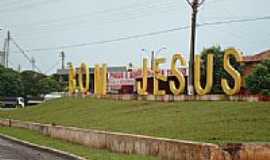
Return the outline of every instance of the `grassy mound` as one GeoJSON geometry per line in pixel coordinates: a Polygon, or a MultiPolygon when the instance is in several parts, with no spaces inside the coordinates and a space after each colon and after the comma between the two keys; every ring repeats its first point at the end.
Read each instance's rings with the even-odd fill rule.
{"type": "Polygon", "coordinates": [[[139,101],[119,101],[89,98],[80,98],[70,97],[51,101],[32,108],[18,109],[11,111],[0,111],[0,117],[29,121],[45,123],[53,123],[68,126],[74,126],[82,128],[86,128],[139,134],[162,137],[217,143],[240,142],[270,142],[270,102],[204,102],[200,101],[188,102],[178,102],[170,103],[139,101]]]}

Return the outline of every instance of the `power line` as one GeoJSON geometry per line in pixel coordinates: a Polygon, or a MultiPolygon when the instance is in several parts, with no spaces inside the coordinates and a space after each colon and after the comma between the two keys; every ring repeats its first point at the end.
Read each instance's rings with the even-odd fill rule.
{"type": "MultiPolygon", "coordinates": [[[[34,35],[35,37],[36,33],[41,33],[53,30],[53,32],[57,31],[61,31],[69,29],[74,29],[72,28],[80,26],[84,27],[86,22],[104,23],[108,24],[112,23],[116,23],[134,20],[144,17],[153,15],[153,12],[149,12],[149,8],[157,10],[161,13],[172,12],[172,11],[177,10],[177,6],[172,2],[174,1],[166,1],[166,3],[164,2],[157,3],[151,4],[146,4],[141,3],[142,6],[138,5],[134,7],[134,5],[126,5],[130,8],[124,8],[120,10],[116,10],[115,8],[109,10],[109,9],[101,11],[98,11],[86,14],[82,14],[78,16],[74,16],[51,20],[44,23],[34,24],[29,24],[31,29],[30,28],[31,32],[30,36],[34,35]],[[112,17],[93,17],[93,15],[102,14],[104,13],[111,13],[110,16],[115,15],[112,17]],[[145,11],[150,13],[144,13],[145,11]],[[124,15],[124,17],[122,16],[120,15],[124,15]],[[32,33],[35,32],[35,34],[32,33]]],[[[29,37],[29,32],[25,32],[27,33],[21,33],[20,35],[29,37]]],[[[13,26],[6,26],[10,28],[15,27],[20,27],[20,25],[17,25],[13,26]]],[[[29,29],[29,27],[26,28],[29,29]]],[[[29,25],[24,25],[27,26],[29,25]]]]}
{"type": "Polygon", "coordinates": [[[224,24],[238,23],[247,22],[251,22],[265,20],[269,20],[270,18],[270,16],[265,16],[263,17],[250,18],[242,19],[228,20],[213,22],[206,22],[199,24],[197,24],[198,27],[207,26],[212,26],[224,24]]]}
{"type": "Polygon", "coordinates": [[[8,6],[16,3],[20,0],[9,0],[7,1],[1,1],[0,5],[2,6],[6,5],[4,6],[8,6]]]}
{"type": "Polygon", "coordinates": [[[26,53],[28,51],[25,51],[17,44],[13,38],[11,38],[11,40],[13,43],[17,48],[23,55],[27,60],[30,64],[32,64],[34,68],[36,68],[41,74],[42,72],[37,66],[34,62],[33,64],[33,59],[29,57],[26,53]]]}
{"type": "Polygon", "coordinates": [[[58,60],[57,62],[44,72],[44,74],[48,74],[50,72],[56,67],[57,67],[58,64],[59,66],[60,61],[58,60]]]}
{"type": "Polygon", "coordinates": [[[152,32],[144,34],[140,34],[131,36],[123,37],[115,39],[99,41],[96,41],[87,43],[83,43],[71,45],[66,45],[57,47],[45,48],[35,49],[27,50],[28,52],[39,51],[57,50],[58,49],[76,48],[79,47],[95,45],[108,43],[120,41],[126,40],[139,38],[144,37],[152,36],[166,33],[173,32],[178,30],[187,29],[190,27],[188,26],[182,26],[184,27],[179,27],[167,30],[158,31],[156,32],[152,32]]]}
{"type": "Polygon", "coordinates": [[[215,3],[225,1],[227,0],[210,0],[205,2],[208,4],[215,3]]]}
{"type": "MultiPolygon", "coordinates": [[[[54,1],[46,0],[40,0],[39,2],[35,0],[34,2],[24,4],[23,2],[21,5],[21,3],[17,2],[13,3],[16,5],[13,7],[8,7],[0,9],[0,13],[3,13],[1,14],[8,12],[14,12],[18,11],[22,9],[28,9],[33,8],[37,6],[40,6],[40,4],[47,4],[51,2],[55,2],[55,0],[54,1]],[[19,3],[19,5],[17,5],[18,3],[19,3]]],[[[12,4],[11,6],[13,6],[12,4]]]]}
{"type": "MultiPolygon", "coordinates": [[[[135,39],[140,38],[153,36],[168,33],[173,32],[190,28],[190,26],[188,25],[186,26],[178,27],[170,29],[153,32],[128,36],[114,39],[98,41],[89,42],[76,44],[59,46],[55,47],[31,49],[25,51],[32,52],[36,52],[54,50],[65,49],[72,48],[76,48],[80,47],[96,45],[109,43],[121,41],[126,40],[135,39]]],[[[247,22],[251,22],[265,20],[269,20],[270,18],[270,16],[263,16],[265,17],[261,17],[242,19],[228,20],[212,22],[206,22],[198,24],[197,23],[197,27],[214,26],[226,24],[239,23],[247,22]]]]}
{"type": "MultiPolygon", "coordinates": [[[[63,27],[57,26],[57,28],[52,28],[51,32],[50,29],[51,28],[48,28],[44,30],[36,30],[30,33],[26,32],[21,34],[18,34],[18,37],[22,37],[28,39],[35,37],[45,37],[49,36],[53,33],[58,33],[62,31],[69,31],[74,30],[74,28],[75,26],[69,26],[63,27]],[[49,35],[48,33],[49,31],[49,35]]],[[[100,25],[94,30],[102,31],[108,27],[108,24],[115,24],[119,25],[120,23],[124,23],[132,21],[140,20],[140,18],[145,17],[150,17],[154,15],[150,14],[143,14],[137,16],[135,15],[131,17],[128,17],[122,18],[118,20],[112,20],[114,19],[104,21],[105,24],[104,25],[100,25]]],[[[88,24],[84,24],[80,23],[76,25],[76,27],[81,27],[78,29],[85,31],[85,30],[89,30],[89,26],[88,24]]],[[[177,11],[175,10],[170,9],[166,11],[161,11],[158,13],[162,14],[165,14],[170,12],[177,11]]],[[[77,31],[79,30],[77,29],[76,29],[77,31]]],[[[93,30],[93,25],[92,28],[93,30]]]]}
{"type": "Polygon", "coordinates": [[[17,25],[7,27],[21,27],[21,25],[28,26],[33,26],[37,25],[41,26],[55,23],[58,24],[60,23],[58,22],[69,22],[72,20],[76,20],[81,19],[86,17],[87,18],[91,17],[95,15],[104,14],[108,14],[110,15],[116,13],[121,13],[126,10],[138,12],[140,12],[139,9],[150,8],[157,6],[162,6],[170,4],[173,4],[173,1],[171,0],[168,1],[156,3],[143,2],[139,3],[137,1],[134,3],[122,6],[106,9],[99,10],[88,13],[85,13],[77,15],[64,17],[51,19],[51,20],[44,21],[40,21],[36,23],[31,23],[26,25],[25,23],[17,25]]]}
{"type": "MultiPolygon", "coordinates": [[[[225,32],[231,35],[231,36],[236,38],[237,40],[242,39],[246,39],[249,37],[245,36],[243,36],[247,34],[243,34],[239,33],[246,30],[241,30],[237,32],[236,33],[231,30],[225,30],[225,32]]],[[[227,19],[231,19],[235,18],[233,19],[237,18],[231,11],[229,7],[230,6],[224,6],[222,10],[222,13],[223,11],[224,15],[228,15],[230,17],[215,17],[217,18],[221,18],[225,20],[227,19]]],[[[222,2],[226,2],[223,0],[213,0],[211,1],[211,0],[206,2],[210,3],[215,2],[213,3],[222,2]]],[[[249,18],[247,17],[241,17],[242,19],[245,18],[249,18]]],[[[243,27],[247,27],[245,24],[243,27]]],[[[206,6],[208,5],[203,5],[206,6]]]]}

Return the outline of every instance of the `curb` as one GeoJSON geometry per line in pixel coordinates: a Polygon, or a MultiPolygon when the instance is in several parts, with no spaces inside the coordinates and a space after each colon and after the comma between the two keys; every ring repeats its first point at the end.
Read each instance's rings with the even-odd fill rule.
{"type": "Polygon", "coordinates": [[[59,150],[57,149],[52,148],[45,146],[34,144],[30,142],[15,138],[15,137],[10,136],[0,133],[0,137],[7,140],[23,145],[24,145],[31,148],[41,151],[43,151],[58,155],[58,156],[69,158],[76,160],[88,160],[84,158],[68,152],[59,150]]]}
{"type": "MultiPolygon", "coordinates": [[[[0,125],[31,130],[36,131],[44,135],[48,135],[57,139],[60,139],[79,144],[88,147],[98,149],[104,149],[113,152],[126,154],[147,155],[163,159],[174,160],[178,159],[199,160],[244,160],[248,159],[253,160],[263,160],[270,159],[270,146],[269,142],[265,142],[252,144],[246,143],[234,143],[224,146],[208,143],[187,141],[175,139],[171,139],[141,135],[137,135],[125,133],[113,132],[90,129],[86,129],[73,127],[68,127],[52,124],[45,124],[30,122],[26,122],[17,120],[5,119],[0,119],[0,125]]],[[[80,160],[85,159],[80,157],[79,158],[75,157],[80,160]]]]}

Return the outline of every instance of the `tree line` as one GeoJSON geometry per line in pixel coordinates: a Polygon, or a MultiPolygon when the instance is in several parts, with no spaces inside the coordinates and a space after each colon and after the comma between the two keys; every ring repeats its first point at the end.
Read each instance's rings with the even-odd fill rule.
{"type": "Polygon", "coordinates": [[[20,97],[34,96],[38,96],[47,94],[51,92],[59,92],[64,90],[65,86],[60,83],[57,79],[59,77],[53,76],[49,76],[33,71],[27,71],[19,72],[9,68],[6,68],[0,65],[0,97],[15,97],[22,96],[20,97]]]}

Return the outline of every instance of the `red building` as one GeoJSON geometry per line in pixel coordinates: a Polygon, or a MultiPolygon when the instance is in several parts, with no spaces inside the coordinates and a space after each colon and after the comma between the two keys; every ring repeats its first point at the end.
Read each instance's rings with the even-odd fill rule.
{"type": "MultiPolygon", "coordinates": [[[[249,56],[245,56],[243,57],[243,61],[245,65],[244,66],[243,75],[243,79],[244,79],[249,75],[251,74],[253,70],[256,66],[258,64],[265,60],[270,59],[270,50],[266,50],[266,51],[253,55],[249,56]]],[[[251,94],[245,89],[245,81],[243,81],[243,88],[241,90],[240,94],[247,95],[251,94]]]]}
{"type": "Polygon", "coordinates": [[[243,60],[245,64],[244,71],[243,73],[244,77],[245,77],[251,74],[252,70],[256,67],[257,64],[265,60],[270,59],[270,50],[266,50],[266,51],[259,53],[255,55],[249,56],[245,56],[243,59],[243,60]]]}

